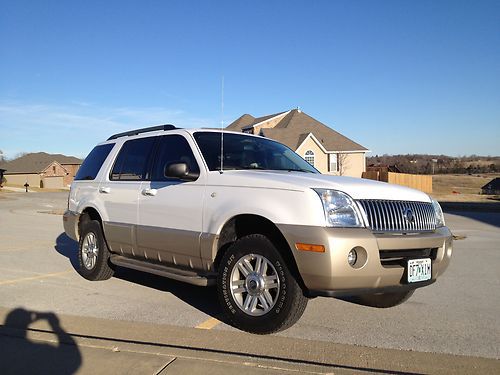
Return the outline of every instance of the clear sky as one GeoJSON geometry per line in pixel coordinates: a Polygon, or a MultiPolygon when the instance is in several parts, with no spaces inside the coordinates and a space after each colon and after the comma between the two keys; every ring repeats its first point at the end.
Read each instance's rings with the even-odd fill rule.
{"type": "Polygon", "coordinates": [[[404,1],[133,1],[47,1],[0,0],[0,148],[8,158],[20,152],[44,151],[84,157],[96,143],[119,131],[162,123],[172,123],[182,127],[215,127],[221,124],[221,77],[225,78],[224,123],[229,123],[244,113],[260,116],[299,107],[305,112],[371,150],[373,154],[416,153],[500,155],[500,1],[404,1]]]}

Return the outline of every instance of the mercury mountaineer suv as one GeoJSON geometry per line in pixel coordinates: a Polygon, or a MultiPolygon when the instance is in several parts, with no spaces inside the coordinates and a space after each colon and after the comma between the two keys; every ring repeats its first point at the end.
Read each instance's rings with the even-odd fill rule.
{"type": "Polygon", "coordinates": [[[116,266],[132,268],[200,286],[216,285],[220,302],[229,323],[242,330],[262,334],[283,330],[293,325],[303,314],[309,298],[319,296],[348,297],[361,304],[382,308],[395,306],[407,300],[416,289],[433,283],[447,269],[452,253],[452,236],[445,224],[442,211],[438,203],[422,192],[404,187],[363,179],[323,175],[288,147],[264,137],[226,131],[179,129],[170,124],[113,135],[93,149],[80,168],[71,187],[64,224],[66,234],[78,242],[79,273],[88,280],[104,280],[112,276],[116,266]]]}

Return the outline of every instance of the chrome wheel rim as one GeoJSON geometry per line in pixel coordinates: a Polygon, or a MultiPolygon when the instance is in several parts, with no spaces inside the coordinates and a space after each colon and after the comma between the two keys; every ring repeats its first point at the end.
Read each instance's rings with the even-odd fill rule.
{"type": "Polygon", "coordinates": [[[99,250],[96,236],[93,232],[89,232],[84,238],[82,244],[82,258],[83,264],[87,270],[91,270],[95,267],[99,250]]]}
{"type": "Polygon", "coordinates": [[[255,254],[249,254],[240,258],[235,264],[230,277],[230,288],[232,296],[238,307],[245,313],[252,316],[260,316],[269,312],[274,306],[278,298],[280,288],[280,281],[275,268],[269,260],[263,256],[255,254]]]}

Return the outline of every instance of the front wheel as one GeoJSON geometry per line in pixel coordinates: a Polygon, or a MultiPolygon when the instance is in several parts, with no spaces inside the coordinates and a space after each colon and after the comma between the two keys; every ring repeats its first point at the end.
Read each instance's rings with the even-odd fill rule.
{"type": "Polygon", "coordinates": [[[308,301],[299,285],[278,251],[271,241],[263,235],[254,234],[242,238],[233,243],[223,256],[217,281],[219,298],[223,309],[232,324],[239,329],[253,333],[266,334],[284,330],[296,323],[303,313],[308,301]]]}

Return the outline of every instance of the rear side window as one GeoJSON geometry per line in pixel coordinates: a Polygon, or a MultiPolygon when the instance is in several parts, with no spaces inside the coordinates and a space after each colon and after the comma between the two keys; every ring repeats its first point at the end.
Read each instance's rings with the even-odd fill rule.
{"type": "Polygon", "coordinates": [[[161,137],[157,153],[155,159],[152,176],[152,180],[157,181],[161,181],[170,180],[164,174],[165,168],[171,164],[185,162],[188,167],[190,173],[199,173],[199,167],[190,146],[185,138],[180,135],[169,135],[161,137]]]}
{"type": "Polygon", "coordinates": [[[96,177],[103,163],[109,154],[114,145],[114,143],[110,144],[107,144],[96,146],[89,154],[85,159],[78,171],[75,177],[75,180],[94,180],[96,177]]]}
{"type": "Polygon", "coordinates": [[[124,180],[133,181],[146,179],[149,159],[155,143],[155,137],[148,137],[131,140],[124,143],[117,157],[111,173],[110,180],[124,180]]]}

